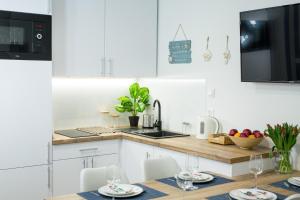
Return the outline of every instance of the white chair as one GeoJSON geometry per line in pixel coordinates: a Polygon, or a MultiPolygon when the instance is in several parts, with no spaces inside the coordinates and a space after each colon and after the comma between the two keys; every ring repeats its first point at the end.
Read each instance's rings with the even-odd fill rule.
{"type": "Polygon", "coordinates": [[[80,192],[83,192],[96,190],[100,187],[106,185],[108,180],[112,180],[113,177],[120,179],[121,183],[129,183],[127,176],[123,173],[121,171],[117,166],[113,165],[111,166],[96,168],[86,168],[82,170],[81,169],[80,178],[80,192]]]}
{"type": "Polygon", "coordinates": [[[144,163],[144,176],[146,181],[148,180],[152,180],[170,177],[172,177],[176,174],[178,174],[181,170],[181,169],[176,161],[171,157],[161,157],[163,158],[145,160],[144,163]]]}
{"type": "Polygon", "coordinates": [[[292,195],[286,198],[285,200],[300,200],[300,194],[296,194],[292,195]]]}

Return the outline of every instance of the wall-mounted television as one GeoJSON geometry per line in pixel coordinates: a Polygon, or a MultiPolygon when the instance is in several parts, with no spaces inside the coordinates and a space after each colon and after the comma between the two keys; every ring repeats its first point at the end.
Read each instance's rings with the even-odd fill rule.
{"type": "Polygon", "coordinates": [[[240,14],[240,38],[241,60],[241,78],[242,82],[300,82],[300,4],[294,4],[292,5],[288,5],[269,8],[242,12],[240,14]]]}

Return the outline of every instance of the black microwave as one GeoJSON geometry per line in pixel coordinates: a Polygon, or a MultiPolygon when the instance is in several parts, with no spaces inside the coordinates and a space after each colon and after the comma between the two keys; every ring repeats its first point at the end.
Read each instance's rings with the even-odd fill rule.
{"type": "Polygon", "coordinates": [[[6,11],[0,11],[0,59],[30,60],[52,60],[51,35],[51,15],[46,15],[27,13],[16,12],[6,11]]]}

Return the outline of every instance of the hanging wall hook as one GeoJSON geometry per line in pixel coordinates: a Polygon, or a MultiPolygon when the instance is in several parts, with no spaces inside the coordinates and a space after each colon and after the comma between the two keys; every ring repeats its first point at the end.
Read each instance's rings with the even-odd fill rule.
{"type": "Polygon", "coordinates": [[[226,39],[226,48],[223,54],[225,64],[228,64],[231,57],[231,54],[229,48],[229,37],[227,34],[226,39]]]}
{"type": "Polygon", "coordinates": [[[208,62],[209,61],[210,61],[212,57],[212,53],[209,49],[209,45],[210,37],[208,36],[206,40],[206,49],[203,54],[204,61],[208,62]]]}

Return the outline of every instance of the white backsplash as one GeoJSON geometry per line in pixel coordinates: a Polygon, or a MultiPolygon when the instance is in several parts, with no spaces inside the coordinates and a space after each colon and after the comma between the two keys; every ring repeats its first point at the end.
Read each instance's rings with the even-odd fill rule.
{"type": "MultiPolygon", "coordinates": [[[[135,80],[131,79],[55,79],[53,81],[53,104],[54,126],[54,130],[83,127],[96,126],[105,126],[112,125],[112,118],[107,114],[100,113],[104,111],[114,112],[113,105],[117,103],[117,98],[122,95],[126,95],[128,86],[135,80]]],[[[119,121],[125,120],[125,117],[121,117],[119,121]]]]}
{"type": "MultiPolygon", "coordinates": [[[[83,127],[96,126],[112,126],[112,118],[107,114],[102,114],[101,111],[115,112],[112,106],[117,103],[117,98],[122,95],[128,95],[128,86],[136,80],[133,79],[53,79],[53,100],[54,130],[83,127]]],[[[196,120],[197,116],[206,115],[206,92],[205,81],[200,79],[150,79],[139,79],[141,86],[149,87],[151,94],[151,107],[154,99],[159,99],[162,106],[162,114],[163,128],[176,131],[182,131],[182,122],[187,122],[192,125],[186,129],[188,133],[194,133],[196,120]]],[[[127,114],[120,114],[121,116],[118,121],[118,125],[128,125],[128,121],[127,114]]],[[[151,108],[146,112],[153,112],[151,108]]],[[[140,125],[142,121],[142,116],[141,114],[140,125]]]]}

